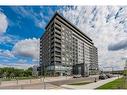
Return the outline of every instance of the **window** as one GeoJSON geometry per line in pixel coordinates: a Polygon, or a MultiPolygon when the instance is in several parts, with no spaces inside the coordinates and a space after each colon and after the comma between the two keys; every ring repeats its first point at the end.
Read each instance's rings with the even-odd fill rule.
{"type": "Polygon", "coordinates": [[[62,37],[63,41],[65,38],[63,35],[62,37]]]}
{"type": "Polygon", "coordinates": [[[65,48],[65,45],[62,44],[62,47],[65,48]]]}
{"type": "Polygon", "coordinates": [[[62,26],[62,30],[65,30],[64,26],[63,28],[62,26]]]}
{"type": "Polygon", "coordinates": [[[62,60],[65,61],[65,59],[66,58],[62,57],[62,60]]]}

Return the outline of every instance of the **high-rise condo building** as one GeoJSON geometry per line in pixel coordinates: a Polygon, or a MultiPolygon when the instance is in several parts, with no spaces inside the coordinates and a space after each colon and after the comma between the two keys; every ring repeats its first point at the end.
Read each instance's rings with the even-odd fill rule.
{"type": "Polygon", "coordinates": [[[56,12],[52,19],[50,21],[45,28],[46,31],[45,32],[42,36],[40,40],[40,65],[41,71],[40,69],[41,74],[44,74],[52,76],[58,76],[71,75],[75,75],[79,74],[83,76],[87,76],[90,74],[97,74],[98,72],[98,54],[97,49],[91,39],[81,31],[74,25],[62,16],[57,12],[56,12]]]}

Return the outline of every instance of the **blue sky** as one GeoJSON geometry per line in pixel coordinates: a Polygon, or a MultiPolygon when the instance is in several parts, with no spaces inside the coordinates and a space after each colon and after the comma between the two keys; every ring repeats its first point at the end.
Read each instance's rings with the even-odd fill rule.
{"type": "Polygon", "coordinates": [[[39,6],[36,6],[32,7],[0,7],[1,8],[3,13],[7,16],[9,23],[8,30],[7,28],[6,34],[15,35],[13,36],[18,36],[22,39],[29,38],[34,38],[32,37],[39,38],[41,36],[44,31],[45,24],[49,21],[49,17],[50,19],[54,13],[58,8],[59,10],[59,7],[54,6],[50,7],[46,6],[48,7],[42,7],[40,8],[39,6]],[[45,22],[41,24],[43,24],[43,27],[40,26],[35,23],[39,23],[40,22],[45,22]]]}
{"type": "Polygon", "coordinates": [[[44,32],[44,28],[53,15],[55,11],[59,11],[64,17],[74,24],[88,36],[92,39],[95,45],[98,49],[98,60],[99,66],[107,67],[112,66],[116,69],[123,69],[125,61],[126,58],[127,60],[127,7],[125,6],[8,6],[0,6],[0,67],[10,66],[15,67],[25,68],[35,65],[33,64],[38,64],[39,50],[39,39],[44,32]]]}
{"type": "Polygon", "coordinates": [[[45,26],[53,15],[55,11],[56,11],[63,7],[53,6],[17,6],[2,6],[0,7],[1,19],[3,20],[3,23],[5,19],[8,23],[5,23],[5,26],[2,26],[6,28],[5,31],[0,31],[1,32],[0,37],[1,37],[0,42],[0,66],[15,66],[18,64],[36,64],[37,62],[35,57],[34,59],[32,54],[24,54],[25,50],[23,53],[19,54],[14,54],[14,50],[13,50],[15,46],[18,42],[26,40],[26,43],[23,44],[27,44],[27,41],[32,43],[34,39],[36,42],[41,36],[44,32],[45,28],[45,26]],[[7,17],[4,19],[2,19],[2,16],[5,17],[7,17]]]}

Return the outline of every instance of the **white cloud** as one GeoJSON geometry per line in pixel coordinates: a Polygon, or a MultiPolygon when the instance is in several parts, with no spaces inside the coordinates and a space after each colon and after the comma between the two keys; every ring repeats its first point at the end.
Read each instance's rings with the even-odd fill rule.
{"type": "Polygon", "coordinates": [[[18,61],[19,63],[23,63],[23,64],[27,62],[27,60],[23,59],[19,59],[18,61]]]}
{"type": "Polygon", "coordinates": [[[43,29],[45,26],[46,25],[45,18],[43,11],[37,12],[39,13],[35,12],[35,10],[31,7],[11,7],[14,12],[16,12],[16,13],[21,15],[22,17],[32,19],[35,25],[36,26],[43,29]]]}
{"type": "Polygon", "coordinates": [[[74,7],[65,7],[65,10],[62,10],[62,14],[68,19],[76,25],[87,35],[91,38],[95,44],[96,47],[97,45],[99,56],[99,64],[106,66],[115,66],[116,69],[122,69],[124,66],[124,62],[122,59],[122,57],[127,56],[127,49],[123,49],[115,51],[109,51],[108,48],[111,44],[116,44],[122,41],[125,41],[127,37],[127,14],[126,16],[127,11],[127,7],[122,6],[124,7],[106,6],[85,6],[78,6],[74,7]]]}
{"type": "Polygon", "coordinates": [[[11,51],[7,50],[6,50],[2,53],[8,57],[14,57],[14,56],[11,51]]]}
{"type": "Polygon", "coordinates": [[[40,28],[44,28],[44,27],[46,24],[46,22],[42,20],[43,21],[38,22],[37,20],[36,25],[37,26],[40,28]]]}
{"type": "Polygon", "coordinates": [[[50,20],[50,16],[51,18],[54,13],[54,10],[49,6],[50,7],[46,6],[34,7],[35,8],[31,7],[26,7],[28,6],[23,7],[19,6],[21,7],[17,6],[19,7],[11,7],[12,10],[21,16],[25,18],[27,18],[33,20],[34,23],[36,27],[38,27],[44,29],[46,25],[46,23],[50,20]],[[36,11],[36,8],[38,8],[38,11],[36,11]]]}
{"type": "Polygon", "coordinates": [[[0,36],[0,44],[6,44],[7,46],[8,43],[15,44],[19,39],[19,37],[17,36],[15,36],[7,34],[5,35],[0,36]]]}
{"type": "Polygon", "coordinates": [[[2,67],[12,67],[20,69],[26,69],[30,67],[33,67],[34,65],[38,65],[38,59],[34,59],[30,61],[31,60],[27,60],[27,58],[18,58],[15,56],[14,56],[12,51],[6,50],[1,50],[0,48],[0,55],[2,59],[3,58],[2,60],[1,58],[0,66],[0,67],[4,68],[2,67]],[[33,61],[34,60],[36,61],[33,61]]]}
{"type": "Polygon", "coordinates": [[[11,51],[7,50],[1,50],[0,48],[0,56],[9,57],[14,57],[14,56],[11,51]]]}
{"type": "Polygon", "coordinates": [[[39,43],[40,43],[39,39],[34,38],[32,39],[28,39],[22,40],[16,43],[12,50],[13,54],[16,55],[24,56],[28,57],[32,57],[33,59],[37,59],[38,61],[39,57],[39,48],[40,50],[39,46],[40,47],[39,43]]]}
{"type": "Polygon", "coordinates": [[[8,23],[6,15],[4,13],[0,12],[0,34],[4,33],[4,31],[5,33],[8,26],[8,23]]]}
{"type": "Polygon", "coordinates": [[[26,68],[33,67],[34,65],[38,65],[36,64],[31,64],[23,63],[25,64],[21,63],[12,63],[4,64],[0,63],[0,67],[3,67],[1,68],[6,67],[12,67],[20,69],[28,69],[26,68]]]}

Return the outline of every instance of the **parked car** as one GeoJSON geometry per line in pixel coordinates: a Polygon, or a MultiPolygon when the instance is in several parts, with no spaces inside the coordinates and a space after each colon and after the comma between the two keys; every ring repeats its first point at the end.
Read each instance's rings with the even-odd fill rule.
{"type": "Polygon", "coordinates": [[[100,74],[99,79],[105,79],[105,77],[101,75],[100,74]]]}
{"type": "Polygon", "coordinates": [[[112,77],[112,74],[106,74],[107,77],[110,78],[112,77]]]}
{"type": "Polygon", "coordinates": [[[82,77],[89,77],[89,75],[87,73],[86,75],[82,75],[82,77]]]}
{"type": "Polygon", "coordinates": [[[101,74],[99,77],[99,79],[107,79],[108,77],[107,78],[106,74],[101,74]]]}
{"type": "Polygon", "coordinates": [[[73,78],[81,78],[82,77],[79,73],[78,75],[74,75],[73,78]]]}

